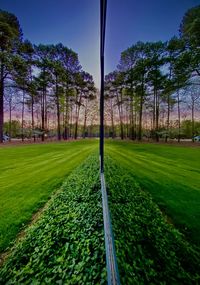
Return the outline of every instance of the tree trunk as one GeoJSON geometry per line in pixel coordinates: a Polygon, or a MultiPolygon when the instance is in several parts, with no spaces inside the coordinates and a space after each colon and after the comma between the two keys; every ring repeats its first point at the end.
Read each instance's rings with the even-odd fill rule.
{"type": "Polygon", "coordinates": [[[44,100],[44,129],[46,132],[47,128],[47,120],[48,122],[47,113],[47,93],[45,89],[44,100]]]}
{"type": "Polygon", "coordinates": [[[129,127],[129,118],[128,109],[126,105],[126,138],[129,138],[130,137],[129,130],[130,132],[129,127]]]}
{"type": "Polygon", "coordinates": [[[1,66],[1,72],[0,77],[1,75],[0,82],[0,143],[3,143],[3,132],[4,116],[4,67],[2,63],[1,66]]]}
{"type": "MultiPolygon", "coordinates": [[[[167,142],[167,138],[169,137],[169,133],[170,119],[170,93],[168,93],[167,98],[167,134],[165,138],[166,143],[167,142]],[[167,136],[168,134],[168,137],[167,136]]],[[[169,76],[169,80],[171,80],[172,76],[172,66],[170,63],[169,76]]]]}
{"type": "MultiPolygon", "coordinates": [[[[120,136],[122,140],[124,139],[123,124],[122,116],[121,112],[120,103],[118,92],[117,93],[117,103],[119,115],[120,123],[120,136]]],[[[121,103],[122,105],[122,102],[121,103]]]]}
{"type": "Polygon", "coordinates": [[[143,105],[144,89],[144,76],[142,76],[142,91],[140,97],[140,101],[139,116],[139,121],[138,136],[138,137],[139,142],[142,138],[142,121],[143,105]]]}
{"type": "Polygon", "coordinates": [[[130,139],[133,140],[135,139],[135,135],[134,124],[134,119],[133,104],[133,96],[131,96],[130,101],[130,139]]]}
{"type": "Polygon", "coordinates": [[[165,138],[165,141],[166,143],[169,135],[169,129],[170,115],[170,95],[168,92],[167,99],[167,134],[165,138]]]}
{"type": "Polygon", "coordinates": [[[159,98],[157,90],[156,91],[156,111],[155,109],[156,113],[156,141],[159,142],[159,133],[158,135],[159,127],[159,98]]]}
{"type": "Polygon", "coordinates": [[[43,86],[42,94],[41,103],[41,114],[42,126],[41,124],[42,133],[41,140],[44,141],[44,137],[45,125],[45,98],[46,88],[47,87],[43,86]]]}
{"type": "Polygon", "coordinates": [[[75,125],[74,138],[77,139],[78,133],[78,122],[79,118],[80,106],[78,106],[77,111],[77,113],[75,125]]]}
{"type": "Polygon", "coordinates": [[[137,115],[137,111],[135,107],[134,114],[134,138],[137,139],[138,137],[137,128],[138,120],[137,115]]]}
{"type": "Polygon", "coordinates": [[[78,133],[78,125],[79,117],[81,102],[82,96],[80,93],[80,98],[79,99],[77,108],[76,113],[76,118],[75,127],[74,138],[77,139],[78,133]]]}
{"type": "Polygon", "coordinates": [[[66,95],[65,100],[65,113],[64,128],[64,139],[67,140],[69,136],[69,108],[67,92],[66,91],[65,97],[66,95]]]}
{"type": "Polygon", "coordinates": [[[57,134],[58,140],[61,140],[61,133],[60,118],[60,106],[59,97],[58,90],[58,86],[57,75],[56,78],[56,99],[57,115],[57,134]]]}
{"type": "Polygon", "coordinates": [[[86,130],[87,116],[87,103],[88,103],[86,98],[85,112],[84,117],[83,135],[83,138],[87,137],[86,136],[86,130]]]}
{"type": "Polygon", "coordinates": [[[177,93],[178,105],[178,142],[180,142],[180,131],[181,127],[180,118],[180,98],[179,89],[177,93]]]}
{"type": "MultiPolygon", "coordinates": [[[[34,124],[34,96],[32,93],[31,98],[31,119],[32,133],[33,135],[34,127],[35,127],[34,124]]],[[[34,132],[33,139],[34,137],[34,143],[36,140],[35,134],[34,132]]]]}
{"type": "Polygon", "coordinates": [[[155,132],[155,127],[156,123],[155,125],[156,118],[155,120],[156,116],[155,113],[156,115],[156,93],[155,88],[154,86],[154,90],[153,103],[153,129],[155,132]]]}
{"type": "Polygon", "coordinates": [[[194,100],[192,100],[192,142],[194,142],[194,138],[195,134],[194,129],[194,100]]]}
{"type": "Polygon", "coordinates": [[[22,143],[24,140],[24,114],[25,100],[25,94],[24,87],[23,85],[23,90],[22,105],[22,114],[21,129],[22,132],[21,135],[22,143]]]}
{"type": "Polygon", "coordinates": [[[110,98],[110,103],[111,115],[111,119],[112,133],[112,138],[116,137],[115,136],[114,122],[114,118],[113,107],[112,98],[110,98]]]}
{"type": "Polygon", "coordinates": [[[121,103],[120,107],[121,111],[121,138],[123,141],[124,137],[124,127],[123,116],[124,118],[123,111],[123,104],[122,95],[122,91],[121,89],[120,95],[121,99],[121,103]]]}
{"type": "Polygon", "coordinates": [[[71,139],[72,137],[72,130],[73,118],[72,113],[73,115],[73,107],[71,103],[70,112],[70,124],[69,135],[71,139]]]}
{"type": "Polygon", "coordinates": [[[9,142],[11,142],[11,133],[12,129],[11,129],[12,115],[12,97],[9,101],[9,142]]]}
{"type": "Polygon", "coordinates": [[[138,140],[141,140],[142,138],[142,119],[143,105],[143,99],[141,94],[140,102],[139,117],[139,121],[138,136],[138,140]]]}

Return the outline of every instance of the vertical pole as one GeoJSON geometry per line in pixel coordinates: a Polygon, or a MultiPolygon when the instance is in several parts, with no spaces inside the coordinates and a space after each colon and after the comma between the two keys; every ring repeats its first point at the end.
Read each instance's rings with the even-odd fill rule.
{"type": "MultiPolygon", "coordinates": [[[[104,79],[103,80],[101,79],[101,83],[100,100],[100,157],[101,173],[105,172],[104,171],[104,116],[103,118],[104,110],[104,79]]],[[[101,56],[101,78],[103,78],[104,78],[104,70],[102,70],[104,66],[104,58],[105,57],[101,56]]]]}
{"type": "Polygon", "coordinates": [[[101,76],[100,102],[100,158],[101,184],[102,200],[103,210],[104,230],[106,257],[107,275],[107,279],[108,285],[120,285],[120,281],[119,276],[116,256],[115,249],[114,238],[113,236],[111,220],[109,210],[107,194],[104,175],[104,56],[105,34],[106,16],[106,12],[107,0],[100,0],[100,32],[101,36],[100,41],[100,54],[101,76]]]}
{"type": "Polygon", "coordinates": [[[101,73],[101,77],[100,96],[100,163],[101,173],[103,173],[104,169],[104,56],[105,36],[106,16],[106,14],[107,0],[100,0],[100,59],[101,73]]]}

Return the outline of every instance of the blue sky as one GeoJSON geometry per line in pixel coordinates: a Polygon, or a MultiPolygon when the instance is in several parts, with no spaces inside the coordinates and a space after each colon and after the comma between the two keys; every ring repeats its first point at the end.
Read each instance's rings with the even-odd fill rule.
{"type": "MultiPolygon", "coordinates": [[[[23,31],[24,37],[34,43],[55,44],[61,42],[65,45],[71,48],[79,54],[79,58],[84,70],[90,72],[93,76],[98,87],[99,83],[99,0],[0,0],[0,9],[6,10],[15,14],[19,20],[23,31]]],[[[165,41],[174,35],[178,33],[179,26],[185,11],[189,8],[199,5],[199,0],[108,0],[106,38],[105,61],[106,73],[115,69],[120,57],[120,53],[129,46],[138,41],[154,41],[161,40],[165,41]]]]}

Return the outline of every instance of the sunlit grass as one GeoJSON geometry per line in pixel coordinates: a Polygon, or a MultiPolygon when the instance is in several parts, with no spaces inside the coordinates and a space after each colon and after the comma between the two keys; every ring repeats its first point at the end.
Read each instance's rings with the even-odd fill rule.
{"type": "Polygon", "coordinates": [[[129,142],[113,141],[110,140],[106,142],[106,152],[120,164],[127,168],[137,180],[143,189],[151,193],[154,200],[160,207],[163,212],[169,217],[169,221],[173,222],[187,237],[200,244],[200,210],[200,151],[198,147],[197,148],[156,144],[142,144],[129,142]]]}
{"type": "Polygon", "coordinates": [[[20,146],[0,147],[0,231],[0,250],[5,249],[14,238],[22,226],[30,220],[34,212],[35,212],[42,206],[43,206],[53,192],[58,189],[65,177],[89,155],[93,151],[98,148],[98,140],[83,140],[81,141],[64,143],[55,143],[31,145],[20,146]]]}

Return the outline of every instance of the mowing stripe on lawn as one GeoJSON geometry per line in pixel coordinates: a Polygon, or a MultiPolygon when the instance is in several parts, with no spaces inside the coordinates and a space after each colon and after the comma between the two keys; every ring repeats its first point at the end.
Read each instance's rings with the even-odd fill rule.
{"type": "Polygon", "coordinates": [[[9,246],[10,242],[14,240],[18,232],[30,221],[32,216],[38,209],[42,207],[49,198],[61,185],[63,181],[71,172],[77,166],[93,151],[98,148],[98,140],[81,140],[83,141],[71,142],[67,142],[30,145],[4,147],[0,147],[0,233],[0,251],[4,250],[9,246]]]}
{"type": "Polygon", "coordinates": [[[116,247],[116,253],[118,262],[121,284],[135,284],[139,285],[146,284],[197,284],[200,280],[199,271],[200,273],[200,255],[199,248],[188,243],[180,233],[171,225],[166,222],[157,206],[152,200],[151,196],[142,190],[131,174],[126,168],[120,167],[117,161],[106,156],[105,174],[109,196],[108,198],[111,215],[116,247]]]}
{"type": "Polygon", "coordinates": [[[106,271],[104,242],[103,223],[99,169],[99,162],[96,155],[89,158],[70,174],[58,193],[52,199],[38,222],[29,228],[25,237],[16,247],[0,271],[0,283],[3,284],[39,284],[72,284],[76,285],[89,284],[106,284],[106,271]]]}
{"type": "Polygon", "coordinates": [[[135,143],[130,142],[114,141],[106,141],[105,152],[117,160],[117,163],[126,168],[134,177],[137,182],[141,185],[143,189],[151,193],[153,199],[159,206],[163,213],[167,215],[180,231],[186,235],[189,241],[194,242],[198,245],[200,245],[200,210],[200,152],[198,147],[194,148],[188,147],[159,144],[135,143]]]}

